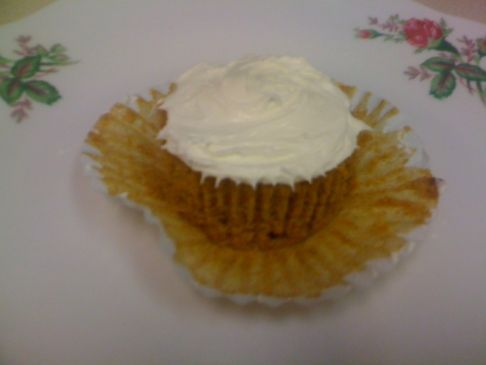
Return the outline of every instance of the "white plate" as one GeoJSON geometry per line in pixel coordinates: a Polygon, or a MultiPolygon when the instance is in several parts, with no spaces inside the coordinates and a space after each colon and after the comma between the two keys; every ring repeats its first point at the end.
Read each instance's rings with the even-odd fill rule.
{"type": "Polygon", "coordinates": [[[457,39],[465,35],[473,39],[485,36],[485,26],[441,14],[408,1],[398,5],[383,1],[305,1],[176,2],[162,1],[132,2],[111,1],[57,2],[31,16],[0,28],[0,53],[7,58],[19,58],[13,53],[18,35],[33,35],[32,43],[48,47],[58,42],[67,48],[67,54],[78,63],[58,68],[60,72],[46,75],[42,78],[56,87],[63,98],[50,106],[34,103],[28,117],[18,124],[10,116],[12,109],[0,100],[0,358],[1,364],[270,364],[274,364],[478,363],[485,359],[486,257],[486,109],[476,95],[470,95],[459,83],[450,97],[439,101],[428,94],[431,79],[409,81],[403,71],[439,53],[431,50],[416,54],[409,43],[384,42],[381,37],[370,40],[355,39],[353,28],[367,28],[368,15],[382,19],[397,13],[402,19],[425,18],[437,21],[443,16],[454,30],[446,39],[459,46],[457,39]],[[335,78],[383,96],[398,105],[424,143],[435,175],[447,181],[430,237],[398,269],[363,292],[355,293],[336,303],[304,308],[289,306],[272,309],[254,305],[243,307],[221,300],[203,298],[178,275],[168,256],[160,248],[157,228],[146,224],[140,215],[105,198],[92,188],[83,173],[79,153],[85,135],[98,117],[116,101],[149,86],[174,80],[183,71],[198,62],[225,62],[249,53],[300,55],[335,78]]]}

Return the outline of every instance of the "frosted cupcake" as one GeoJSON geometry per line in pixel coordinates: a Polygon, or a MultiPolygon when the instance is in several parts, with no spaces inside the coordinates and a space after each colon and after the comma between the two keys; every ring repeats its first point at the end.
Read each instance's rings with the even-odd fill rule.
{"type": "Polygon", "coordinates": [[[425,167],[406,165],[415,152],[401,143],[409,128],[384,133],[383,126],[399,112],[382,100],[368,113],[370,94],[366,94],[351,112],[349,104],[356,89],[336,84],[301,58],[281,57],[254,57],[239,60],[224,66],[198,65],[181,76],[167,95],[153,90],[151,100],[136,98],[134,107],[118,104],[99,120],[87,139],[94,168],[109,194],[123,197],[133,204],[140,206],[165,228],[174,241],[176,259],[189,273],[194,281],[218,293],[255,298],[269,297],[283,299],[320,297],[331,288],[342,287],[354,273],[365,271],[372,260],[393,258],[407,246],[406,234],[427,221],[438,199],[437,181],[425,167]]]}
{"type": "Polygon", "coordinates": [[[189,222],[199,227],[217,244],[243,249],[258,247],[262,249],[273,248],[297,243],[325,225],[339,209],[349,190],[352,178],[352,155],[357,146],[357,134],[368,127],[350,114],[348,97],[327,77],[301,59],[287,57],[243,58],[226,66],[199,65],[186,72],[177,82],[177,86],[160,107],[168,116],[166,124],[159,133],[167,158],[164,162],[164,193],[173,208],[189,222]]]}

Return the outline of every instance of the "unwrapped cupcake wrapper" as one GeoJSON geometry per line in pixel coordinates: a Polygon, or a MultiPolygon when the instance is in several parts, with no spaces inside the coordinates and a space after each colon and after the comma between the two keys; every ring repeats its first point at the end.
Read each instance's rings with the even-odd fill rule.
{"type": "Polygon", "coordinates": [[[85,149],[87,171],[108,195],[117,197],[130,206],[140,208],[149,222],[158,224],[170,239],[164,237],[163,242],[174,242],[171,252],[185,275],[204,293],[212,297],[219,296],[227,297],[237,303],[259,302],[272,305],[288,302],[306,303],[324,299],[336,299],[354,287],[367,287],[378,274],[389,270],[419,242],[424,238],[427,224],[437,203],[439,180],[433,177],[427,167],[427,156],[419,141],[405,125],[398,111],[387,102],[368,93],[357,93],[353,87],[341,86],[351,99],[353,114],[370,125],[372,131],[363,136],[363,145],[354,163],[355,177],[352,190],[340,209],[329,223],[299,244],[272,249],[263,249],[257,246],[244,250],[215,243],[199,228],[185,219],[165,201],[162,186],[164,171],[154,166],[162,158],[160,142],[153,137],[163,126],[164,121],[158,108],[163,100],[163,94],[153,91],[150,100],[138,97],[131,100],[130,108],[119,105],[101,119],[87,138],[85,149]]]}

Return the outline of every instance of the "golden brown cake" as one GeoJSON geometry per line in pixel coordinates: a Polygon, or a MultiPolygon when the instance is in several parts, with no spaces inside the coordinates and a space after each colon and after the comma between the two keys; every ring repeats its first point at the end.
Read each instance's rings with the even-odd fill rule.
{"type": "Polygon", "coordinates": [[[174,211],[189,222],[199,228],[216,244],[230,246],[234,248],[245,249],[256,247],[263,249],[281,247],[300,242],[311,234],[325,225],[340,208],[343,200],[348,194],[352,181],[352,157],[348,158],[326,175],[317,177],[308,182],[299,182],[292,186],[284,184],[275,185],[260,183],[254,187],[245,183],[236,183],[227,178],[217,184],[214,177],[201,178],[201,173],[194,171],[182,161],[168,152],[163,151],[160,159],[161,173],[161,194],[174,211]]]}

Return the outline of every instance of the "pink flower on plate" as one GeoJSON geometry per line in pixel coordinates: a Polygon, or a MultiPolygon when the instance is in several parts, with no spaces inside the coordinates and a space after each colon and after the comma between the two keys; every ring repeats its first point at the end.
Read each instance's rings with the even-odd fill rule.
{"type": "Polygon", "coordinates": [[[356,35],[358,38],[365,39],[370,39],[378,37],[380,34],[380,33],[372,29],[359,29],[356,31],[356,35]]]}
{"type": "Polygon", "coordinates": [[[431,43],[440,39],[443,37],[443,31],[441,27],[436,22],[426,19],[421,20],[415,18],[411,18],[404,24],[403,29],[405,37],[408,43],[418,48],[424,48],[428,47],[431,43]]]}

